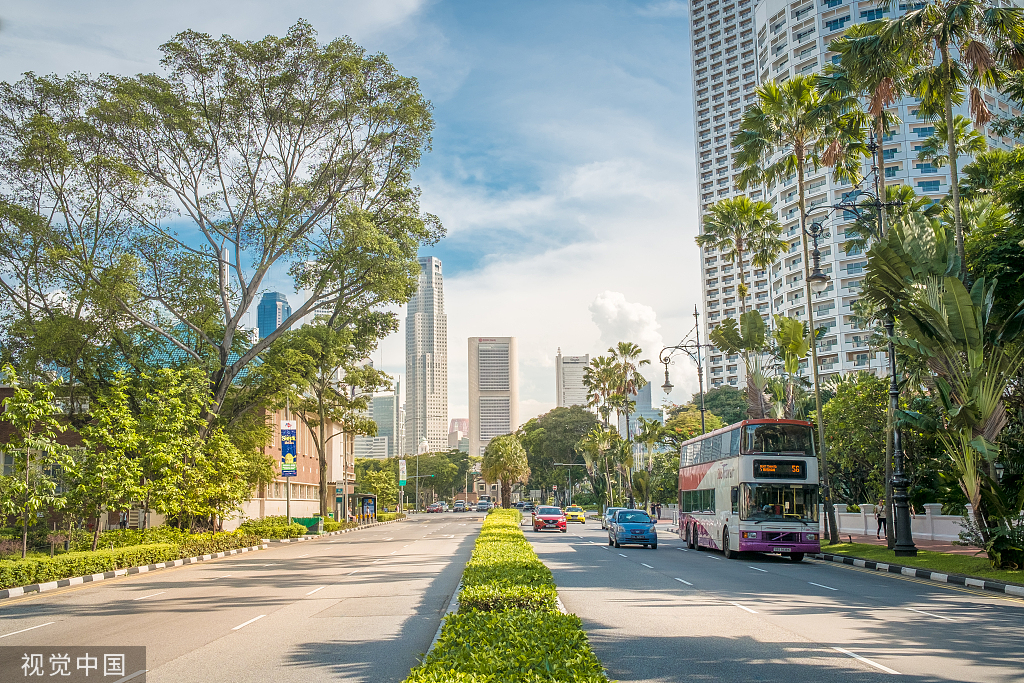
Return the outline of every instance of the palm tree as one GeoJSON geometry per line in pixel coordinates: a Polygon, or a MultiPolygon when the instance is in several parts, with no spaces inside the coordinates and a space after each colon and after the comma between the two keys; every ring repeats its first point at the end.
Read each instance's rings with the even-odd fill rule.
{"type": "MultiPolygon", "coordinates": [[[[737,162],[743,169],[738,183],[743,188],[755,183],[769,185],[795,175],[797,180],[799,217],[803,250],[804,281],[809,329],[814,330],[807,233],[804,227],[807,216],[805,172],[808,163],[815,168],[831,166],[836,180],[854,180],[859,173],[860,159],[864,156],[863,131],[859,118],[844,99],[830,94],[822,95],[815,87],[814,77],[797,75],[781,84],[769,81],[755,90],[757,101],[746,110],[741,120],[741,128],[732,143],[738,149],[737,162]]],[[[820,449],[822,454],[825,482],[827,487],[827,465],[820,395],[816,390],[816,401],[820,449]]],[[[830,541],[837,541],[835,515],[830,495],[826,493],[825,504],[828,516],[830,541]]],[[[815,342],[811,347],[814,382],[818,382],[817,350],[815,342]]]]}
{"type": "MultiPolygon", "coordinates": [[[[930,217],[936,217],[944,210],[941,204],[934,202],[927,196],[919,196],[911,185],[900,184],[886,186],[884,202],[891,206],[883,211],[882,215],[892,219],[912,213],[917,213],[930,217]]],[[[884,233],[879,231],[877,221],[878,215],[875,211],[875,200],[867,196],[861,203],[862,211],[855,222],[846,226],[844,232],[847,240],[843,243],[846,253],[855,254],[867,250],[870,240],[884,233]]]]}
{"type": "MultiPolygon", "coordinates": [[[[630,425],[630,415],[635,404],[629,397],[635,395],[648,383],[645,377],[640,373],[639,368],[650,364],[649,359],[639,359],[643,351],[639,346],[632,342],[621,341],[615,346],[608,349],[615,362],[618,378],[615,397],[626,420],[626,442],[624,446],[629,463],[627,473],[627,477],[631,476],[632,466],[632,445],[630,425]]],[[[632,499],[632,491],[630,487],[630,499],[632,499]]]]}
{"type": "Polygon", "coordinates": [[[603,423],[607,428],[612,407],[610,400],[617,387],[617,372],[614,359],[610,356],[596,356],[591,362],[589,366],[585,368],[583,382],[588,392],[588,406],[596,408],[601,416],[603,423]]]}
{"type": "MultiPolygon", "coordinates": [[[[954,138],[953,145],[954,155],[958,158],[963,155],[976,156],[987,151],[987,144],[983,135],[970,127],[971,123],[967,118],[957,114],[954,119],[954,138]]],[[[935,130],[933,134],[924,140],[918,153],[917,157],[919,161],[929,162],[933,165],[940,168],[948,164],[950,158],[948,150],[947,129],[945,121],[940,121],[935,122],[935,130]]]]}
{"type": "MultiPolygon", "coordinates": [[[[1024,68],[1024,16],[1019,8],[999,7],[984,0],[935,0],[887,22],[880,35],[893,51],[905,51],[918,57],[918,68],[914,78],[914,89],[922,99],[922,110],[925,115],[941,116],[948,129],[955,127],[953,105],[962,103],[967,91],[970,111],[975,125],[981,129],[992,117],[978,85],[998,85],[1003,67],[1024,68]]],[[[951,189],[957,250],[961,261],[960,279],[967,277],[959,191],[958,162],[953,136],[946,136],[951,176],[951,189]]]]}
{"type": "MultiPolygon", "coordinates": [[[[879,33],[886,23],[881,20],[852,25],[841,38],[831,41],[829,49],[840,56],[838,63],[827,64],[822,75],[815,81],[819,92],[843,102],[851,113],[859,114],[861,98],[867,101],[866,113],[871,119],[870,124],[878,143],[876,163],[880,173],[885,168],[883,143],[885,134],[902,123],[896,113],[887,108],[900,100],[911,88],[915,55],[906,50],[892,50],[879,33]]],[[[885,218],[883,210],[881,235],[885,233],[885,218]]]]}
{"type": "Polygon", "coordinates": [[[722,200],[712,205],[703,218],[702,233],[695,238],[697,245],[703,248],[722,250],[723,261],[730,263],[738,260],[739,282],[737,289],[739,297],[741,315],[745,310],[745,301],[748,289],[745,282],[744,265],[744,254],[749,252],[752,264],[756,267],[767,268],[775,261],[788,245],[780,238],[782,228],[770,203],[763,201],[753,201],[745,195],[722,200]]]}

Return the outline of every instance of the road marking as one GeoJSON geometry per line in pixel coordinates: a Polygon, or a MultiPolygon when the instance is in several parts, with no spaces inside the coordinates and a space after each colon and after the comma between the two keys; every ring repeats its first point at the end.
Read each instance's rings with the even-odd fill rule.
{"type": "Polygon", "coordinates": [[[728,604],[731,604],[743,610],[753,614],[757,614],[757,612],[736,602],[731,602],[728,604]]]}
{"type": "Polygon", "coordinates": [[[307,557],[310,554],[308,553],[307,553],[299,556],[297,557],[299,558],[307,557]]]}
{"type": "Polygon", "coordinates": [[[899,672],[877,663],[871,660],[845,649],[837,647],[833,647],[833,649],[870,665],[888,673],[896,675],[900,675],[899,672]]]}
{"type": "Polygon", "coordinates": [[[308,596],[318,592],[323,589],[327,587],[326,586],[322,586],[312,590],[306,594],[308,596]]]}
{"type": "Polygon", "coordinates": [[[139,597],[133,599],[133,601],[136,601],[145,599],[159,595],[168,592],[166,591],[162,591],[148,595],[139,597]]]}
{"type": "Polygon", "coordinates": [[[269,564],[265,564],[261,565],[264,567],[269,566],[277,566],[277,563],[267,563],[269,564]]]}
{"type": "Polygon", "coordinates": [[[751,566],[747,566],[750,568],[754,570],[762,572],[767,573],[767,570],[761,569],[757,567],[751,566]]]}
{"type": "Polygon", "coordinates": [[[212,576],[210,580],[216,580],[220,578],[226,578],[232,576],[229,574],[226,574],[222,575],[213,577],[212,576]]]}
{"type": "Polygon", "coordinates": [[[379,559],[376,559],[378,560],[375,560],[371,563],[377,563],[383,560],[379,559]]]}
{"type": "Polygon", "coordinates": [[[360,569],[356,569],[348,574],[350,576],[358,572],[359,570],[360,569]]]}
{"type": "Polygon", "coordinates": [[[834,591],[838,590],[835,588],[813,582],[807,582],[811,585],[812,585],[829,590],[834,591]]]}
{"type": "Polygon", "coordinates": [[[621,553],[618,554],[623,557],[627,557],[627,556],[621,553]]]}
{"type": "Polygon", "coordinates": [[[393,551],[389,554],[393,555],[397,553],[397,551],[393,551]]]}
{"type": "Polygon", "coordinates": [[[386,537],[388,538],[384,538],[381,540],[388,541],[393,540],[393,537],[386,537]]]}
{"type": "Polygon", "coordinates": [[[715,556],[705,555],[705,557],[707,557],[711,559],[719,560],[723,559],[715,556]]]}
{"type": "Polygon", "coordinates": [[[693,584],[680,578],[676,577],[675,580],[685,584],[689,586],[693,586],[693,584]]]}
{"type": "Polygon", "coordinates": [[[641,563],[642,565],[643,566],[649,568],[654,568],[652,566],[645,563],[641,563]]]}
{"type": "Polygon", "coordinates": [[[238,630],[266,616],[267,615],[260,615],[243,623],[237,626],[232,628],[231,630],[238,630]]]}
{"type": "Polygon", "coordinates": [[[43,627],[54,623],[56,622],[46,622],[46,623],[24,629],[6,634],[0,635],[0,639],[15,635],[21,633],[43,627]]]}
{"type": "Polygon", "coordinates": [[[910,611],[941,619],[951,621],[955,621],[955,620],[947,617],[919,610],[912,608],[904,608],[910,611]]]}

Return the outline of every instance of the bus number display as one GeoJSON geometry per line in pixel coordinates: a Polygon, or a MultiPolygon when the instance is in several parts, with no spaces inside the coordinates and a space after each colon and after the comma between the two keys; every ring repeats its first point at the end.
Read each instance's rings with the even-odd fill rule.
{"type": "Polygon", "coordinates": [[[806,472],[805,463],[797,461],[759,460],[753,460],[753,474],[755,478],[770,479],[806,479],[806,472]]]}

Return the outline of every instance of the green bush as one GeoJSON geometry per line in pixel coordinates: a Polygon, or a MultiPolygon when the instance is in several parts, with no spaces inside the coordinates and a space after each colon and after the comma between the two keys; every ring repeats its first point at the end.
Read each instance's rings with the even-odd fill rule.
{"type": "Polygon", "coordinates": [[[407,518],[404,513],[379,513],[377,516],[377,522],[384,522],[407,518]]]}
{"type": "Polygon", "coordinates": [[[324,527],[324,532],[332,532],[347,529],[356,528],[360,525],[355,522],[340,522],[332,520],[325,520],[324,527]]]}
{"type": "Polygon", "coordinates": [[[293,538],[301,537],[309,534],[309,530],[304,525],[295,523],[289,524],[286,516],[272,516],[261,519],[252,519],[244,521],[238,529],[244,533],[251,534],[260,538],[272,539],[293,538]]]}
{"type": "Polygon", "coordinates": [[[547,682],[608,683],[602,666],[591,650],[579,619],[574,615],[561,614],[557,608],[557,593],[551,573],[540,561],[519,527],[520,514],[514,510],[498,510],[486,518],[463,576],[463,588],[459,595],[459,611],[446,617],[438,643],[419,667],[413,669],[405,683],[534,683],[547,682]]]}
{"type": "Polygon", "coordinates": [[[0,561],[0,589],[37,583],[42,583],[72,577],[87,575],[131,567],[169,561],[179,558],[179,547],[171,544],[150,544],[118,549],[67,553],[51,558],[0,561]]]}

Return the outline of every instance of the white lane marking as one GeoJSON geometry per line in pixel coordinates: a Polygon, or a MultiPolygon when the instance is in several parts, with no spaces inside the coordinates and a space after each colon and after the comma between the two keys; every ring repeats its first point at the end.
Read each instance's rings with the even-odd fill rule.
{"type": "Polygon", "coordinates": [[[222,575],[213,577],[212,576],[210,580],[216,580],[220,578],[226,578],[232,576],[229,574],[226,574],[222,575]]]}
{"type": "Polygon", "coordinates": [[[386,537],[388,538],[384,538],[381,540],[388,541],[393,540],[393,537],[386,537]]]}
{"type": "Polygon", "coordinates": [[[383,561],[380,559],[376,559],[378,560],[374,560],[371,564],[373,563],[377,563],[383,561]]]}
{"type": "Polygon", "coordinates": [[[728,604],[731,604],[743,610],[753,614],[757,614],[757,612],[736,602],[731,602],[728,604]]]}
{"type": "Polygon", "coordinates": [[[910,611],[941,619],[951,621],[956,621],[953,619],[940,615],[935,614],[912,608],[904,608],[910,611]]]}
{"type": "Polygon", "coordinates": [[[270,566],[277,566],[277,563],[268,563],[270,564],[266,564],[262,565],[263,567],[270,566]]]}
{"type": "Polygon", "coordinates": [[[310,591],[306,594],[308,596],[318,592],[326,588],[326,586],[322,586],[310,591]]]}
{"type": "Polygon", "coordinates": [[[307,557],[310,554],[308,553],[307,553],[299,556],[297,557],[299,558],[307,557]]]}
{"type": "Polygon", "coordinates": [[[811,585],[812,585],[829,590],[834,591],[838,590],[835,588],[813,582],[807,582],[811,585]]]}
{"type": "Polygon", "coordinates": [[[356,569],[348,574],[350,576],[358,572],[359,570],[360,569],[356,569]]]}
{"type": "Polygon", "coordinates": [[[762,572],[767,573],[767,570],[761,569],[757,567],[751,566],[747,566],[750,568],[754,570],[762,572]]]}
{"type": "Polygon", "coordinates": [[[238,630],[266,616],[267,615],[260,615],[237,626],[232,628],[231,630],[238,630]]]}
{"type": "Polygon", "coordinates": [[[390,554],[392,555],[397,553],[397,551],[392,551],[390,554]]]}
{"type": "Polygon", "coordinates": [[[0,635],[0,639],[15,635],[21,633],[29,631],[49,625],[57,622],[47,622],[42,624],[6,634],[0,635]]]}
{"type": "Polygon", "coordinates": [[[693,584],[680,578],[676,577],[675,580],[680,582],[686,585],[692,586],[693,584]]]}
{"type": "Polygon", "coordinates": [[[901,675],[900,673],[894,670],[864,657],[845,649],[837,647],[833,647],[833,649],[870,665],[888,673],[896,675],[901,675]]]}
{"type": "Polygon", "coordinates": [[[645,563],[641,563],[642,565],[643,566],[649,568],[654,568],[652,566],[645,563]]]}
{"type": "Polygon", "coordinates": [[[715,556],[705,555],[705,557],[707,557],[711,559],[719,560],[723,559],[715,556]]]}
{"type": "Polygon", "coordinates": [[[159,595],[168,592],[166,591],[159,591],[161,592],[154,593],[152,594],[139,597],[133,599],[133,601],[136,601],[145,599],[159,595]]]}
{"type": "Polygon", "coordinates": [[[623,557],[627,557],[627,556],[621,553],[618,554],[623,557]]]}
{"type": "Polygon", "coordinates": [[[684,552],[687,552],[688,550],[689,549],[679,547],[675,548],[678,549],[684,552]]]}

